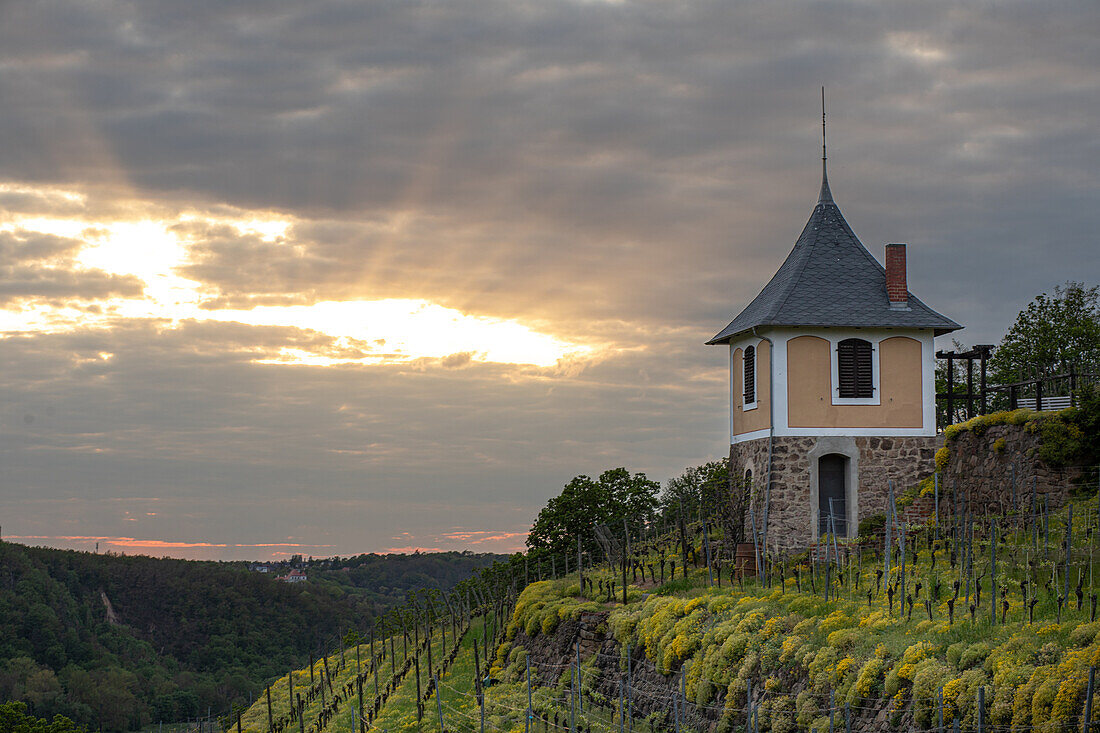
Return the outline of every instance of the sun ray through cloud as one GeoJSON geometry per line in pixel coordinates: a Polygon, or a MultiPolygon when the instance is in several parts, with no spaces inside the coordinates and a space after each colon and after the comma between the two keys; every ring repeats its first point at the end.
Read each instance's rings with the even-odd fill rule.
{"type": "MultiPolygon", "coordinates": [[[[147,319],[175,325],[184,322],[223,322],[259,327],[282,327],[317,333],[328,338],[309,347],[285,345],[256,357],[256,363],[324,366],[385,364],[427,358],[447,360],[444,365],[483,362],[551,367],[563,360],[575,362],[594,354],[595,347],[540,332],[518,321],[463,312],[425,298],[324,300],[292,305],[260,305],[249,308],[210,308],[203,284],[180,274],[192,260],[187,236],[182,236],[177,224],[229,225],[242,235],[254,235],[287,248],[298,246],[286,238],[291,219],[254,214],[233,218],[188,211],[171,221],[144,219],[92,222],[75,218],[13,217],[0,226],[0,232],[46,234],[77,239],[83,243],[71,264],[79,271],[137,278],[144,285],[140,296],[99,299],[93,304],[39,302],[29,299],[0,310],[0,333],[54,333],[90,327],[110,328],[121,321],[147,319]]],[[[72,200],[81,201],[77,194],[68,193],[72,200]]]]}

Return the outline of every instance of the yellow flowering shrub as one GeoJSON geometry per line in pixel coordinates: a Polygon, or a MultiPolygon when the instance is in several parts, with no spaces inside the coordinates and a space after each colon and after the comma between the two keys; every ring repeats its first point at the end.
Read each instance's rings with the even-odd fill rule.
{"type": "Polygon", "coordinates": [[[1082,647],[1088,646],[1092,644],[1100,633],[1100,622],[1092,622],[1078,625],[1070,634],[1070,641],[1077,646],[1082,647]]]}
{"type": "Polygon", "coordinates": [[[1031,719],[1037,727],[1051,720],[1054,703],[1061,685],[1056,675],[1051,675],[1037,687],[1031,701],[1031,719]]]}
{"type": "Polygon", "coordinates": [[[851,657],[845,657],[836,663],[833,670],[832,680],[837,700],[846,700],[850,689],[855,683],[859,669],[858,663],[851,657]]]}
{"type": "Polygon", "coordinates": [[[642,609],[631,610],[620,608],[614,611],[609,617],[608,621],[612,634],[613,638],[621,644],[628,643],[634,635],[634,632],[642,616],[642,609]]]}
{"type": "Polygon", "coordinates": [[[746,615],[737,625],[735,631],[745,633],[753,633],[758,631],[763,628],[765,621],[765,617],[763,613],[757,612],[746,615]]]}
{"type": "Polygon", "coordinates": [[[837,662],[834,667],[833,674],[833,682],[834,686],[839,685],[844,678],[853,668],[855,664],[855,660],[851,657],[845,657],[837,662]]]}
{"type": "MultiPolygon", "coordinates": [[[[907,648],[903,654],[902,660],[903,664],[915,664],[929,657],[935,650],[935,645],[930,642],[925,641],[914,644],[907,648]]],[[[905,679],[911,679],[910,676],[905,679]]]]}
{"type": "Polygon", "coordinates": [[[1035,693],[1038,689],[1056,669],[1053,665],[1045,665],[1034,668],[1027,682],[1016,688],[1013,700],[1013,708],[1012,727],[1026,729],[1032,725],[1032,719],[1033,701],[1035,693]]]}
{"type": "Polygon", "coordinates": [[[674,597],[660,597],[647,604],[647,614],[638,621],[636,629],[640,641],[644,646],[648,658],[654,661],[663,662],[660,656],[661,649],[671,641],[671,634],[677,622],[683,615],[684,604],[682,600],[674,597]]]}
{"type": "MultiPolygon", "coordinates": [[[[950,450],[946,445],[937,450],[934,457],[935,465],[937,471],[942,471],[945,469],[950,458],[950,450]]],[[[954,426],[949,426],[949,429],[954,426]]]]}
{"type": "Polygon", "coordinates": [[[785,695],[769,699],[770,706],[767,717],[768,730],[772,733],[797,733],[797,724],[795,718],[795,700],[789,696],[785,695]]]}
{"type": "Polygon", "coordinates": [[[818,631],[827,636],[832,632],[836,630],[853,626],[857,623],[842,610],[838,609],[827,616],[818,624],[818,631]]]}
{"type": "Polygon", "coordinates": [[[759,655],[755,652],[750,652],[745,655],[737,675],[738,679],[748,680],[755,676],[759,667],[759,655]]]}
{"type": "Polygon", "coordinates": [[[702,596],[698,596],[688,601],[684,607],[684,613],[690,614],[693,611],[700,606],[706,603],[706,598],[702,596]]]}
{"type": "Polygon", "coordinates": [[[877,657],[872,657],[863,664],[854,684],[849,690],[847,701],[853,705],[858,705],[865,699],[876,696],[880,688],[886,663],[884,659],[877,657]]]}
{"type": "Polygon", "coordinates": [[[972,669],[964,672],[958,677],[950,680],[943,686],[945,723],[949,723],[957,718],[962,728],[971,728],[976,725],[977,693],[978,688],[989,684],[989,679],[981,670],[972,669]]]}
{"type": "Polygon", "coordinates": [[[781,653],[779,657],[779,661],[784,663],[792,661],[801,648],[804,642],[804,638],[796,634],[791,634],[784,638],[781,645],[781,653]]]}
{"type": "Polygon", "coordinates": [[[830,633],[827,638],[827,645],[841,651],[846,651],[850,649],[860,640],[863,635],[858,629],[852,628],[845,628],[830,633]]]}
{"type": "Polygon", "coordinates": [[[836,662],[837,654],[836,650],[827,646],[822,648],[816,653],[812,662],[808,665],[811,687],[816,692],[825,692],[830,688],[832,681],[832,672],[836,662]]]}
{"type": "Polygon", "coordinates": [[[1085,680],[1078,676],[1070,676],[1062,679],[1058,687],[1051,709],[1050,724],[1054,730],[1061,730],[1077,717],[1081,710],[1081,703],[1086,691],[1085,680]]]}
{"type": "Polygon", "coordinates": [[[991,652],[993,647],[987,642],[982,641],[969,645],[961,652],[956,666],[960,669],[965,670],[983,664],[991,652]]]}
{"type": "Polygon", "coordinates": [[[778,616],[773,616],[766,620],[761,631],[761,637],[767,640],[783,630],[783,618],[778,616]]]}
{"type": "Polygon", "coordinates": [[[791,631],[795,634],[802,636],[808,636],[814,633],[817,625],[817,619],[807,618],[796,623],[791,631]]]}
{"type": "Polygon", "coordinates": [[[914,720],[923,727],[929,727],[934,723],[935,711],[938,706],[938,694],[941,687],[953,677],[952,669],[938,659],[926,659],[916,664],[912,676],[912,694],[914,706],[914,720]]]}

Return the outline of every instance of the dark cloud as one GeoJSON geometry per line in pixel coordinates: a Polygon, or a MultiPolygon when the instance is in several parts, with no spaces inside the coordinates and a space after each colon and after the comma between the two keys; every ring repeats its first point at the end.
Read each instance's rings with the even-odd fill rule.
{"type": "Polygon", "coordinates": [[[685,358],[698,342],[676,333],[654,339],[655,352],[606,361],[571,377],[540,369],[472,363],[460,371],[429,363],[379,367],[318,368],[253,365],[256,344],[282,345],[288,338],[287,329],[254,329],[236,324],[186,324],[175,330],[153,322],[116,327],[102,332],[0,340],[0,356],[8,366],[0,377],[0,449],[9,488],[0,504],[6,516],[20,516],[21,534],[88,534],[45,527],[47,516],[83,517],[109,534],[134,534],[113,498],[160,496],[168,505],[157,510],[157,519],[138,519],[160,533],[169,528],[211,541],[267,542],[273,531],[333,544],[343,553],[375,548],[395,526],[421,537],[462,518],[476,529],[524,530],[548,495],[576,474],[622,464],[663,477],[688,460],[721,454],[725,403],[722,368],[702,370],[685,358]],[[394,511],[391,519],[378,519],[379,507],[394,511]],[[691,416],[669,420],[678,411],[691,416]]]}
{"type": "Polygon", "coordinates": [[[60,305],[73,301],[87,301],[117,296],[132,297],[141,295],[144,283],[136,277],[115,275],[94,269],[74,269],[72,257],[85,243],[80,240],[18,229],[14,232],[0,232],[0,305],[18,302],[24,307],[46,304],[60,305]]]}
{"type": "Polygon", "coordinates": [[[135,277],[114,275],[95,270],[74,272],[56,268],[14,267],[0,266],[0,304],[7,304],[19,300],[25,306],[33,307],[44,304],[61,305],[74,301],[84,301],[117,296],[126,297],[139,296],[143,291],[143,282],[135,277]],[[34,302],[27,303],[28,298],[34,302]]]}
{"type": "Polygon", "coordinates": [[[93,11],[81,2],[50,1],[6,5],[0,30],[6,99],[20,99],[0,118],[0,134],[21,143],[0,149],[2,170],[19,179],[135,186],[148,198],[197,200],[295,212],[343,231],[337,247],[305,237],[309,253],[294,264],[277,255],[263,266],[224,272],[225,255],[212,252],[196,266],[226,291],[277,288],[408,296],[415,287],[455,304],[542,316],[684,318],[722,319],[753,294],[763,270],[775,270],[813,204],[817,84],[831,87],[835,192],[870,246],[905,238],[917,247],[914,268],[928,298],[950,311],[968,277],[943,277],[942,261],[962,255],[958,273],[971,273],[993,249],[1021,262],[1017,286],[1034,290],[1062,278],[1056,267],[1031,244],[1057,227],[1059,252],[1071,258],[1096,228],[1081,206],[1096,197],[1094,120],[1100,108],[1093,62],[1098,19],[1088,2],[1058,2],[1054,11],[1014,1],[994,8],[927,2],[917,9],[836,2],[795,4],[502,2],[492,0],[291,6],[207,3],[111,2],[93,11]],[[1027,202],[1037,205],[1017,222],[1004,219],[1027,202]]]}
{"type": "MultiPolygon", "coordinates": [[[[385,348],[291,329],[220,323],[124,322],[92,331],[2,339],[4,459],[16,491],[0,509],[32,516],[35,497],[109,496],[122,491],[181,497],[176,520],[231,532],[254,521],[323,544],[338,533],[358,549],[389,539],[395,523],[438,539],[452,512],[428,503],[445,494],[459,506],[492,507],[491,531],[514,532],[571,475],[623,464],[661,476],[722,453],[726,421],[725,356],[701,345],[754,296],[789,251],[811,211],[817,192],[818,86],[830,88],[830,175],[835,196],[856,232],[877,257],[886,241],[909,242],[909,284],[922,299],[968,327],[961,340],[994,343],[1028,299],[1066,279],[1096,278],[1100,79],[1095,71],[1100,19],[1092,2],[912,3],[547,2],[543,0],[416,0],[390,3],[127,0],[19,0],[0,7],[0,226],[21,216],[165,220],[187,244],[190,260],[176,272],[199,283],[206,310],[353,299],[420,298],[473,314],[519,320],[534,329],[602,347],[595,362],[546,370],[478,363],[460,353],[393,366],[321,368],[256,364],[285,347],[353,360],[385,348]],[[291,222],[281,236],[264,237],[221,221],[270,214],[291,222]]],[[[0,234],[0,298],[83,301],[140,293],[136,280],[72,265],[77,241],[24,233],[0,234]]],[[[68,534],[135,535],[105,528],[68,534]]],[[[80,507],[108,524],[109,510],[80,507]]]]}
{"type": "Polygon", "coordinates": [[[37,262],[63,257],[69,260],[84,244],[82,240],[64,237],[34,231],[18,230],[13,232],[0,232],[0,262],[9,265],[37,262]]]}

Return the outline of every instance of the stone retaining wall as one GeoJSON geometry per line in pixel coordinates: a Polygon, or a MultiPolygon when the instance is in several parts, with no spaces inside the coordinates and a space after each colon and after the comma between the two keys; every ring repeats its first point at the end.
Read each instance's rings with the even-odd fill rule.
{"type": "Polygon", "coordinates": [[[955,439],[945,443],[949,450],[949,458],[941,474],[941,487],[949,498],[941,503],[941,511],[949,512],[953,510],[955,490],[962,500],[968,498],[974,511],[981,513],[1019,511],[1030,511],[1032,486],[1040,500],[1045,496],[1053,507],[1064,503],[1074,485],[1089,480],[1082,468],[1058,468],[1047,465],[1039,456],[1040,436],[1029,431],[1026,425],[1008,425],[991,426],[980,434],[970,431],[961,432],[955,439]]]}

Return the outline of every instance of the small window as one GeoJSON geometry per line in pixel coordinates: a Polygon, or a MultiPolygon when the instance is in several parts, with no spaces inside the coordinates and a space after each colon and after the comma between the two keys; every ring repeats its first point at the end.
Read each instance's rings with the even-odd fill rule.
{"type": "Polygon", "coordinates": [[[755,358],[756,354],[754,346],[749,346],[745,348],[743,361],[744,375],[744,389],[743,396],[745,404],[751,404],[756,402],[755,383],[755,358]]]}
{"type": "Polygon", "coordinates": [[[870,342],[855,338],[850,338],[839,342],[837,349],[838,353],[838,389],[840,398],[873,398],[872,353],[872,346],[870,342]]]}

